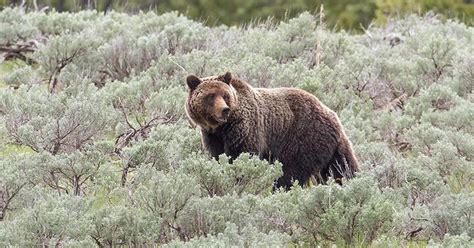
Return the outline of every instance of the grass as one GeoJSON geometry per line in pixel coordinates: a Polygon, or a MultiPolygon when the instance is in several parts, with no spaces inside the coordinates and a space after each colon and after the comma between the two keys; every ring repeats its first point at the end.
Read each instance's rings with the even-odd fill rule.
{"type": "Polygon", "coordinates": [[[8,85],[5,82],[5,77],[8,73],[12,71],[11,65],[9,65],[9,62],[3,62],[1,63],[0,64],[0,89],[3,88],[4,88],[8,85]]]}
{"type": "Polygon", "coordinates": [[[455,193],[459,193],[463,191],[463,190],[467,190],[469,192],[474,192],[474,182],[468,178],[464,178],[467,177],[462,173],[457,173],[452,175],[448,177],[447,183],[451,192],[455,193]]]}
{"type": "Polygon", "coordinates": [[[4,61],[0,63],[0,89],[5,88],[9,85],[6,82],[7,77],[5,76],[7,75],[14,71],[16,68],[27,66],[27,65],[24,61],[17,59],[16,60],[4,61]]]}
{"type": "MultiPolygon", "coordinates": [[[[33,153],[34,151],[29,147],[23,145],[11,144],[6,144],[1,146],[0,147],[0,157],[4,157],[10,155],[28,153],[33,153]]],[[[3,134],[0,138],[4,139],[5,137],[3,134]]]]}

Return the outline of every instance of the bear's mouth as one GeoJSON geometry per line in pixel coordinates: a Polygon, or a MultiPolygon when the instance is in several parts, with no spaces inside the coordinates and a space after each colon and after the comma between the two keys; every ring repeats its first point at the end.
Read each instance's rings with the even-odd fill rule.
{"type": "Polygon", "coordinates": [[[208,122],[213,125],[217,125],[225,123],[228,121],[228,118],[223,116],[219,117],[214,116],[209,118],[208,117],[208,122]]]}
{"type": "Polygon", "coordinates": [[[228,118],[223,116],[222,117],[218,117],[214,119],[219,123],[223,123],[227,122],[227,120],[228,118]]]}

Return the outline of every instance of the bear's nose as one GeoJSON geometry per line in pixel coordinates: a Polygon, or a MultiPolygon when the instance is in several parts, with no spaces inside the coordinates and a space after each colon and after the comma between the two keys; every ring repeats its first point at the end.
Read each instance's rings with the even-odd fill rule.
{"type": "Polygon", "coordinates": [[[229,115],[230,109],[229,107],[223,107],[222,110],[222,116],[227,117],[229,115]]]}

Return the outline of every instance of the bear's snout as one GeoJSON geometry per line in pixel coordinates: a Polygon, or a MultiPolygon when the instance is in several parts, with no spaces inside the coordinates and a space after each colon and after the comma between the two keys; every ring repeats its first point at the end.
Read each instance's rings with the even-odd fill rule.
{"type": "Polygon", "coordinates": [[[230,108],[226,106],[222,108],[222,116],[223,118],[227,118],[230,112],[230,108]]]}
{"type": "Polygon", "coordinates": [[[228,122],[227,121],[227,120],[229,116],[230,112],[230,108],[226,105],[221,108],[220,109],[215,119],[220,123],[228,122]]]}
{"type": "Polygon", "coordinates": [[[222,123],[227,122],[227,118],[229,117],[230,113],[230,108],[227,104],[225,100],[221,97],[216,97],[215,102],[213,108],[213,113],[214,118],[217,122],[222,123]]]}

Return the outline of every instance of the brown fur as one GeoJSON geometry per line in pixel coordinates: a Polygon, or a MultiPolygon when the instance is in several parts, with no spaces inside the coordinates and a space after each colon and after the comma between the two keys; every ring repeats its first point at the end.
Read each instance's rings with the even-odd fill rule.
{"type": "Polygon", "coordinates": [[[186,107],[187,113],[191,121],[201,127],[202,141],[206,150],[215,158],[224,153],[233,159],[244,152],[255,154],[261,158],[273,162],[278,159],[283,165],[283,175],[277,182],[277,187],[289,188],[294,180],[298,180],[302,186],[312,175],[316,175],[320,183],[324,183],[330,175],[338,179],[344,177],[351,178],[358,169],[358,162],[355,156],[350,143],[336,114],[324,105],[314,96],[302,90],[293,88],[281,88],[273,89],[253,88],[247,83],[232,77],[229,72],[224,75],[205,78],[200,79],[194,76],[189,76],[187,80],[189,91],[186,107]],[[224,105],[231,109],[225,119],[220,112],[224,105]]]}

